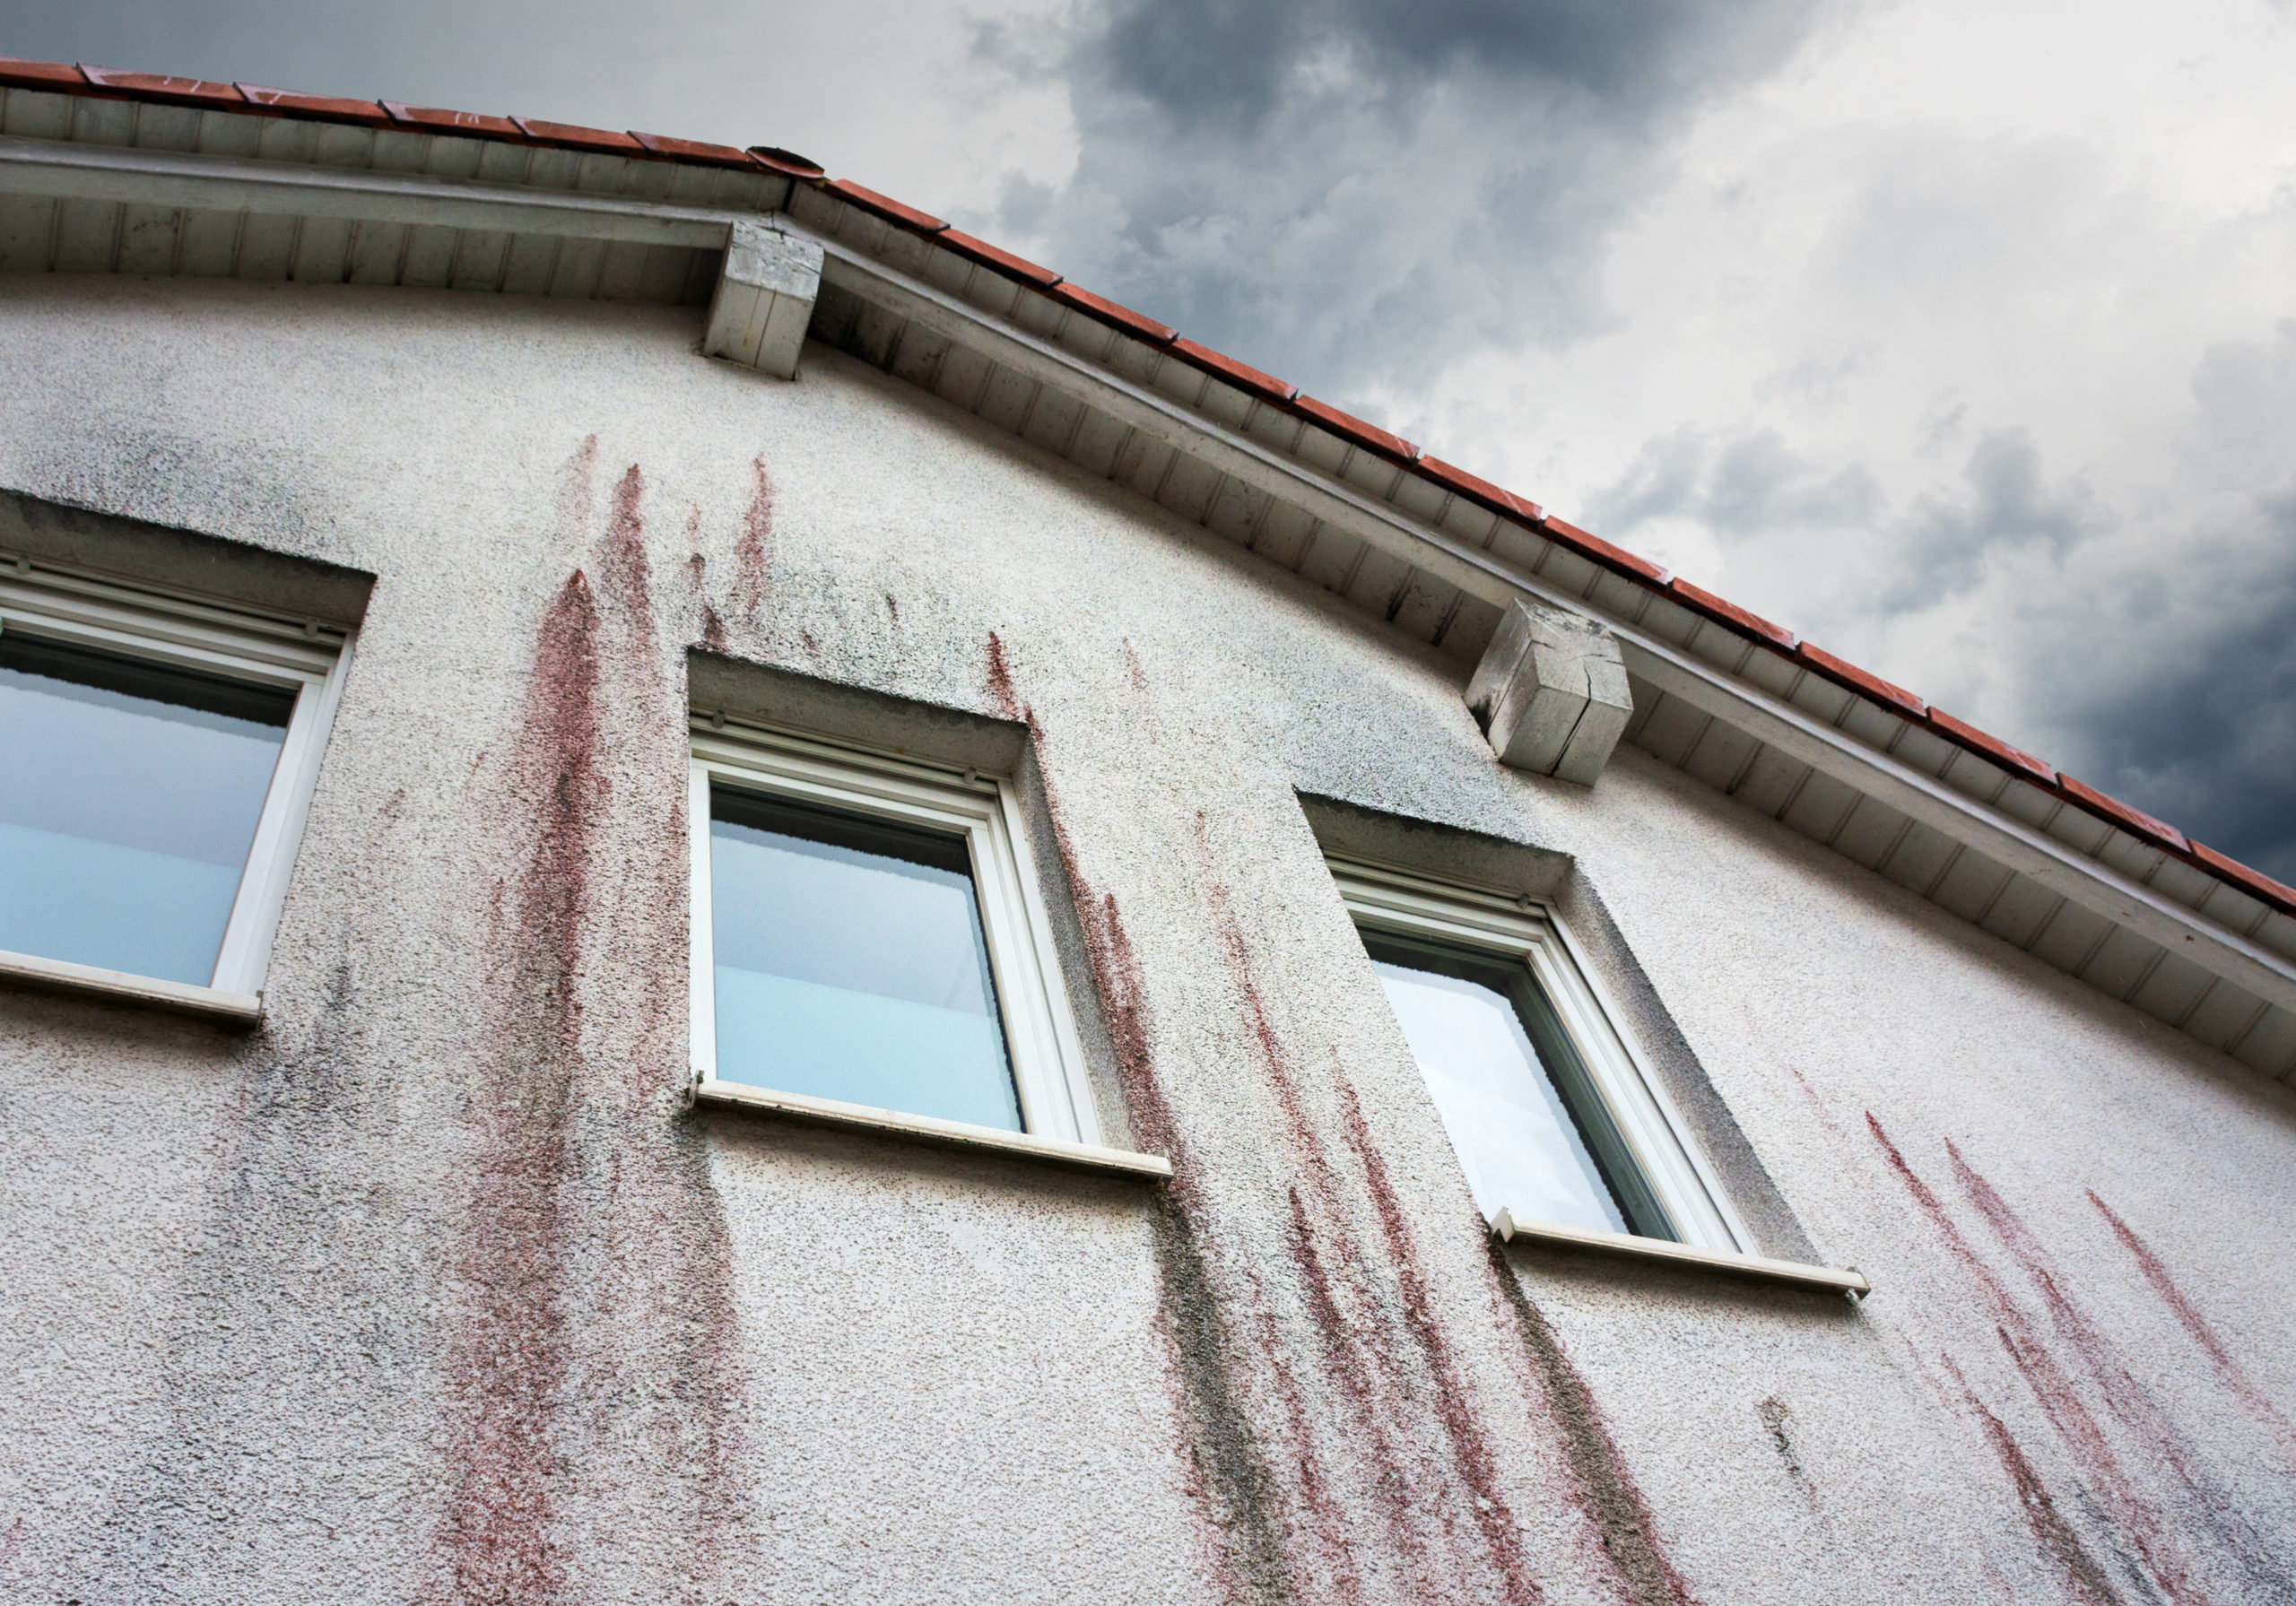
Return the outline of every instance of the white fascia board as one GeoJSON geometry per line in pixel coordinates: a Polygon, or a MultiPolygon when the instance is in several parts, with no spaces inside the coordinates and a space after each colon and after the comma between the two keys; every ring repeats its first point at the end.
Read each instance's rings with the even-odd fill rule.
{"type": "Polygon", "coordinates": [[[1740,685],[1722,673],[1661,643],[1627,638],[1622,653],[1633,675],[1964,845],[2096,914],[2175,951],[2267,1002],[2296,1011],[2296,976],[2286,961],[2106,864],[2004,814],[1987,809],[1890,755],[1864,746],[1789,704],[1740,685]]]}
{"type": "Polygon", "coordinates": [[[648,245],[722,250],[734,221],[764,216],[754,213],[357,169],[322,169],[274,161],[0,136],[0,193],[231,212],[245,212],[599,239],[648,245]]]}

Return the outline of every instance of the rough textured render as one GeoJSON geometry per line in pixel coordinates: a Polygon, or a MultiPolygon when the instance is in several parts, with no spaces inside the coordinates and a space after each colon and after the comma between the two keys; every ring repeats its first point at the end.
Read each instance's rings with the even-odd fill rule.
{"type": "Polygon", "coordinates": [[[730,241],[709,313],[704,339],[705,353],[758,369],[778,378],[793,379],[821,283],[822,254],[819,245],[761,223],[737,222],[730,228],[730,241]]]}
{"type": "Polygon", "coordinates": [[[0,1596],[29,1601],[621,1602],[1612,1603],[2280,1602],[2296,1593],[2295,1095],[1631,746],[1590,790],[1494,764],[1452,659],[1141,496],[820,345],[787,386],[699,358],[700,308],[339,285],[27,275],[0,282],[0,487],[191,533],[214,570],[278,553],[375,577],[277,942],[261,1030],[238,1035],[108,1003],[0,992],[0,1596]],[[687,664],[700,648],[720,677],[750,665],[992,721],[1009,732],[1107,1129],[1174,1160],[1168,1190],[686,1108],[687,664]],[[1730,1185],[1770,1190],[1763,1250],[1861,1267],[1877,1290],[1865,1304],[1493,1246],[1323,859],[1303,794],[1457,838],[1489,880],[1535,863],[1624,1020],[1667,1023],[1660,1074],[1701,1084],[1730,1185]]]}
{"type": "Polygon", "coordinates": [[[1598,621],[1519,600],[1508,609],[1470,681],[1465,697],[1502,763],[1525,771],[1590,786],[1605,768],[1633,714],[1626,670],[1614,638],[1598,621]]]}

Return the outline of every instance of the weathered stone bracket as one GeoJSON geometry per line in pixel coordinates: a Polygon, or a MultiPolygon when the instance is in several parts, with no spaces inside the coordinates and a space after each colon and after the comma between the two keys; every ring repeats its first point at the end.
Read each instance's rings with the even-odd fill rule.
{"type": "Polygon", "coordinates": [[[1501,761],[1513,768],[1583,785],[1591,785],[1605,765],[1632,716],[1631,694],[1617,642],[1609,629],[1594,620],[1519,600],[1509,605],[1471,681],[1465,696],[1501,761]]]}
{"type": "Polygon", "coordinates": [[[714,293],[704,339],[704,354],[740,363],[784,379],[796,378],[800,353],[820,288],[822,252],[819,243],[758,222],[733,222],[725,263],[714,293]]]}

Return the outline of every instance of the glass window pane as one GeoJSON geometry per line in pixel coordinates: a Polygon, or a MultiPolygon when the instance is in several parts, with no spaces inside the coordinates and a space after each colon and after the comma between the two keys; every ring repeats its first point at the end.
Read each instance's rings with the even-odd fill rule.
{"type": "Polygon", "coordinates": [[[718,1077],[730,1081],[1013,1131],[1022,1129],[964,838],[720,789],[712,795],[711,897],[718,1077]]]}
{"type": "Polygon", "coordinates": [[[10,630],[0,632],[0,949],[194,985],[208,984],[296,698],[291,690],[249,685],[10,630]]]}
{"type": "Polygon", "coordinates": [[[1579,1066],[1553,1068],[1534,1042],[1533,1030],[1554,1024],[1526,964],[1485,954],[1365,933],[1367,949],[1439,1112],[1479,1208],[1487,1215],[1504,1206],[1519,1217],[1658,1237],[1674,1237],[1655,1208],[1579,1066]]]}

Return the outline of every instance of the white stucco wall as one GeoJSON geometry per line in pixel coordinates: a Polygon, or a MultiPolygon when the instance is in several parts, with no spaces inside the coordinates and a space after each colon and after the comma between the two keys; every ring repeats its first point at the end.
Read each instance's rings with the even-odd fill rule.
{"type": "Polygon", "coordinates": [[[378,577],[252,1037],[91,1002],[0,994],[0,1593],[14,1599],[1036,1602],[2285,1600],[2296,1593],[2296,1098],[1630,750],[1591,792],[1499,769],[1460,701],[1457,670],[1255,560],[830,352],[788,386],[698,357],[698,312],[325,286],[0,280],[0,487],[352,567],[378,577]],[[1070,947],[1109,1111],[1180,1168],[1168,1198],[1133,1185],[684,1111],[684,658],[707,635],[733,656],[991,716],[1027,713],[1083,910],[1070,947]],[[1570,855],[1810,1243],[1878,1285],[1865,1307],[1613,1264],[1491,1255],[1435,1116],[1320,863],[1300,790],[1570,855]]]}

